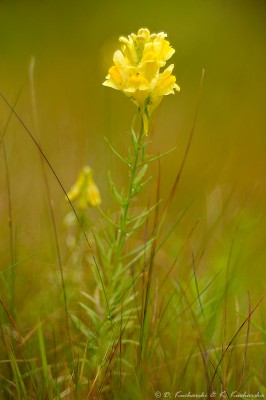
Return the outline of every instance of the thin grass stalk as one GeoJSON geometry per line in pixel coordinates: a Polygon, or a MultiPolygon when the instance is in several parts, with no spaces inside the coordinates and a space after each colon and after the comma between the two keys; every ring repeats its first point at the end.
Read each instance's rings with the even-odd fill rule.
{"type": "Polygon", "coordinates": [[[204,68],[202,70],[198,95],[195,113],[187,144],[183,158],[179,169],[172,187],[167,199],[161,215],[160,218],[160,224],[158,228],[158,230],[159,230],[163,223],[166,216],[168,210],[171,204],[175,194],[186,163],[191,145],[195,130],[200,106],[201,95],[202,91],[205,72],[204,68]]]}
{"type": "Polygon", "coordinates": [[[10,311],[12,315],[14,315],[15,309],[15,270],[14,266],[16,263],[15,249],[14,236],[13,215],[12,206],[11,190],[10,181],[8,162],[7,157],[6,148],[4,140],[3,141],[3,149],[4,161],[6,173],[6,182],[8,201],[8,218],[9,232],[10,252],[10,256],[11,266],[13,266],[11,269],[10,291],[11,295],[10,302],[10,311]]]}
{"type": "Polygon", "coordinates": [[[249,311],[248,315],[238,329],[228,344],[225,349],[222,353],[222,355],[219,361],[216,366],[214,373],[211,380],[211,384],[210,386],[212,387],[215,378],[218,372],[218,370],[227,352],[232,345],[238,335],[245,325],[251,318],[251,317],[263,300],[264,300],[265,296],[264,294],[262,297],[256,305],[251,311],[249,311]]]}
{"type": "MultiPolygon", "coordinates": [[[[141,347],[140,356],[140,360],[144,359],[144,355],[146,350],[146,340],[145,336],[148,335],[148,329],[147,325],[148,321],[148,305],[150,293],[151,283],[151,279],[154,259],[156,251],[156,247],[157,239],[156,241],[157,230],[159,222],[159,206],[155,210],[155,215],[154,220],[152,237],[154,237],[154,240],[152,244],[151,254],[149,259],[147,263],[148,267],[147,276],[146,278],[146,269],[144,265],[143,282],[143,286],[142,315],[140,339],[140,349],[141,347]]],[[[160,194],[161,173],[160,166],[160,162],[158,159],[158,173],[156,199],[156,204],[159,204],[160,194]]]]}
{"type": "MultiPolygon", "coordinates": [[[[249,318],[247,326],[247,330],[245,344],[244,355],[243,360],[243,364],[240,381],[238,387],[238,391],[242,387],[244,380],[245,373],[247,361],[247,354],[249,341],[250,331],[250,327],[251,321],[249,318]]],[[[251,304],[250,293],[248,293],[248,300],[249,314],[251,311],[251,304]]]]}
{"type": "MultiPolygon", "coordinates": [[[[45,161],[40,151],[39,154],[42,171],[48,203],[53,231],[54,232],[55,246],[60,274],[63,294],[65,315],[65,319],[68,338],[70,351],[72,356],[72,362],[74,357],[73,358],[72,343],[70,333],[69,323],[67,298],[66,289],[63,271],[62,261],[60,248],[59,243],[57,226],[55,216],[54,208],[51,195],[49,183],[48,181],[44,163],[45,161]]],[[[34,75],[35,59],[32,57],[29,70],[29,76],[31,92],[32,108],[34,119],[35,129],[37,134],[40,142],[41,137],[38,118],[36,100],[36,95],[34,81],[34,75]]]]}
{"type": "MultiPolygon", "coordinates": [[[[10,311],[13,316],[15,311],[14,307],[15,287],[15,270],[14,266],[16,265],[15,244],[14,239],[13,213],[12,206],[12,197],[11,192],[10,177],[8,164],[7,153],[4,139],[12,116],[13,112],[11,111],[4,128],[1,137],[1,144],[3,148],[3,152],[5,168],[6,172],[6,182],[8,201],[8,215],[9,235],[10,249],[11,271],[11,294],[10,311]]],[[[13,107],[15,107],[18,101],[20,96],[20,91],[15,100],[13,107]]]]}

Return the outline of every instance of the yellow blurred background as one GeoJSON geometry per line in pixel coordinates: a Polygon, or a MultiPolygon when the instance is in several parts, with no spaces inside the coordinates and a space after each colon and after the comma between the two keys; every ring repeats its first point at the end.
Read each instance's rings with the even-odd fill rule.
{"type": "MultiPolygon", "coordinates": [[[[203,219],[206,226],[223,210],[228,194],[232,193],[228,218],[242,212],[249,217],[242,238],[244,248],[247,238],[255,243],[246,258],[247,271],[251,260],[259,259],[252,272],[259,272],[255,281],[262,285],[259,275],[263,270],[265,257],[266,137],[265,107],[266,103],[266,7],[263,1],[218,0],[156,1],[58,1],[0,0],[0,90],[12,105],[20,95],[15,109],[37,139],[66,189],[73,184],[81,167],[86,163],[94,169],[96,182],[101,190],[104,210],[113,208],[106,172],[112,170],[115,181],[120,185],[126,181],[127,175],[104,141],[104,135],[121,152],[126,152],[129,141],[128,133],[136,108],[123,94],[102,86],[106,74],[112,63],[113,52],[118,48],[118,38],[137,31],[141,27],[147,27],[152,32],[165,31],[176,52],[171,60],[175,65],[174,72],[182,91],[178,94],[164,98],[154,118],[154,128],[148,152],[156,154],[176,146],[176,150],[161,162],[162,174],[162,195],[166,197],[182,160],[195,113],[202,69],[206,70],[194,138],[172,211],[174,216],[195,197],[197,201],[191,215],[191,226],[197,218],[203,219]],[[32,56],[35,60],[34,77],[40,138],[37,133],[33,115],[29,70],[32,56]]],[[[38,151],[19,122],[13,116],[6,132],[5,139],[9,172],[16,246],[19,260],[29,254],[29,249],[42,253],[51,237],[52,231],[38,151]]],[[[0,169],[0,253],[2,266],[10,266],[8,232],[8,201],[4,158],[1,150],[0,169]]],[[[63,219],[69,207],[60,188],[48,168],[46,168],[59,227],[63,229],[63,219]]],[[[6,104],[0,100],[1,136],[10,112],[6,104]]],[[[150,168],[156,180],[157,164],[150,168]]],[[[53,261],[47,255],[47,265],[53,261]]]]}

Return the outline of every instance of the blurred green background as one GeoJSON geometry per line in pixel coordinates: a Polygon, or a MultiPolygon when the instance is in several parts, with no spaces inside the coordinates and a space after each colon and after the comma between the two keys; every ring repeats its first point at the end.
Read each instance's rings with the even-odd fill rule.
{"type": "MultiPolygon", "coordinates": [[[[232,193],[225,217],[233,237],[237,217],[242,213],[245,217],[245,223],[239,239],[241,266],[243,270],[244,290],[248,285],[251,266],[254,282],[261,292],[266,288],[261,277],[265,270],[266,219],[265,214],[266,180],[266,126],[265,117],[266,95],[266,7],[264,1],[231,0],[145,1],[54,1],[0,0],[0,90],[12,104],[20,92],[16,110],[38,140],[66,189],[70,188],[82,166],[87,163],[95,170],[95,177],[102,194],[104,209],[113,209],[107,178],[107,170],[111,169],[118,185],[128,178],[119,163],[110,152],[104,140],[105,135],[120,152],[126,151],[129,138],[128,133],[136,108],[124,95],[101,85],[112,62],[113,51],[117,49],[119,36],[135,32],[141,27],[148,27],[151,32],[165,31],[176,52],[171,60],[175,65],[174,72],[182,92],[165,98],[154,118],[154,127],[149,152],[156,154],[177,146],[176,150],[162,162],[162,194],[165,199],[174,179],[184,153],[195,112],[202,68],[206,71],[194,138],[172,211],[174,216],[193,198],[198,198],[183,229],[189,231],[195,220],[200,218],[204,231],[223,210],[228,194],[232,193]],[[34,75],[39,129],[42,135],[38,138],[33,116],[29,78],[29,67],[33,56],[35,60],[34,75]]],[[[38,151],[14,116],[9,125],[5,138],[9,170],[17,254],[20,259],[38,250],[49,268],[55,258],[47,256],[47,248],[52,232],[38,151]]],[[[1,152],[0,169],[0,253],[2,266],[11,265],[8,253],[8,202],[4,161],[1,152]]],[[[63,229],[63,218],[69,208],[56,181],[47,168],[59,229],[63,229]]],[[[2,132],[10,112],[1,99],[0,110],[2,132]]],[[[225,239],[217,235],[217,245],[223,247],[225,239]]],[[[26,287],[31,288],[30,277],[24,277],[26,287]]],[[[155,178],[158,170],[155,164],[151,172],[155,178]]],[[[37,261],[31,261],[39,274],[37,261]]],[[[64,234],[61,239],[64,247],[64,234]]]]}

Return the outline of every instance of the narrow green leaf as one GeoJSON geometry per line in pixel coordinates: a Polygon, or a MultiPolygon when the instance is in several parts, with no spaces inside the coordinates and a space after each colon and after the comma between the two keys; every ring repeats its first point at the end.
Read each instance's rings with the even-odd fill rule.
{"type": "Polygon", "coordinates": [[[15,379],[16,383],[17,393],[19,397],[17,398],[20,399],[21,399],[21,391],[23,400],[28,398],[27,393],[25,386],[20,370],[13,352],[10,353],[11,366],[15,379]]]}
{"type": "Polygon", "coordinates": [[[49,369],[46,354],[44,339],[42,329],[42,324],[39,320],[38,327],[38,337],[40,350],[41,356],[42,365],[45,381],[46,387],[48,387],[48,384],[50,380],[49,369]]]}
{"type": "Polygon", "coordinates": [[[156,156],[154,156],[146,157],[144,160],[145,163],[150,163],[166,156],[170,154],[177,149],[176,148],[176,147],[173,148],[163,153],[159,154],[156,156]]]}
{"type": "Polygon", "coordinates": [[[124,163],[128,166],[130,166],[129,162],[118,153],[111,144],[105,136],[104,138],[105,140],[109,146],[112,152],[124,163]]]}
{"type": "Polygon", "coordinates": [[[94,325],[96,326],[100,323],[100,319],[97,313],[89,307],[83,303],[81,302],[80,301],[80,306],[84,309],[86,313],[91,320],[94,325]]]}
{"type": "Polygon", "coordinates": [[[133,185],[134,187],[139,185],[141,181],[145,175],[148,167],[148,164],[144,164],[143,166],[135,178],[133,182],[133,185]]]}
{"type": "Polygon", "coordinates": [[[145,250],[149,248],[154,240],[154,238],[151,238],[150,240],[139,246],[126,254],[122,257],[122,260],[126,259],[137,253],[141,252],[142,254],[143,250],[145,250]]]}
{"type": "Polygon", "coordinates": [[[128,219],[128,223],[131,223],[139,220],[140,219],[147,217],[152,211],[153,210],[157,207],[160,202],[160,201],[158,202],[153,206],[149,208],[142,213],[138,214],[133,217],[129,217],[128,219]]]}
{"type": "Polygon", "coordinates": [[[122,195],[118,192],[112,180],[110,170],[108,173],[108,177],[111,188],[111,191],[114,198],[117,203],[123,207],[125,204],[125,200],[122,195]]]}

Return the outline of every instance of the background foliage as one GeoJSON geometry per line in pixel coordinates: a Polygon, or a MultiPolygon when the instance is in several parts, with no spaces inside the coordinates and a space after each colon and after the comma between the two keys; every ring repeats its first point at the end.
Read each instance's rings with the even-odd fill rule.
{"type": "MultiPolygon", "coordinates": [[[[103,208],[111,212],[116,209],[108,185],[107,170],[119,171],[114,177],[119,186],[127,180],[127,172],[110,152],[103,139],[105,135],[123,154],[128,146],[128,132],[136,108],[120,93],[106,89],[101,84],[111,64],[118,37],[135,31],[140,27],[147,27],[153,32],[166,31],[176,52],[173,58],[175,73],[181,92],[164,100],[154,118],[154,130],[151,136],[150,152],[156,155],[176,146],[176,150],[161,162],[161,194],[166,198],[181,162],[184,153],[196,107],[201,70],[206,70],[195,134],[181,181],[164,227],[166,233],[171,226],[171,222],[194,199],[192,206],[174,233],[165,253],[160,254],[162,264],[170,258],[198,220],[197,228],[187,247],[188,254],[192,252],[200,254],[209,232],[212,232],[198,270],[199,278],[205,283],[219,271],[225,274],[232,242],[234,249],[230,265],[232,269],[229,308],[235,324],[235,309],[244,317],[248,311],[248,292],[253,306],[259,301],[265,291],[266,229],[265,205],[266,187],[266,133],[265,110],[266,99],[265,6],[264,1],[171,1],[164,3],[157,1],[106,1],[97,2],[81,1],[1,1],[0,7],[0,90],[13,105],[20,92],[16,110],[39,141],[66,189],[70,188],[83,164],[92,165],[103,200],[103,208]],[[32,57],[36,59],[34,74],[39,130],[37,134],[33,116],[29,79],[29,68],[32,57]]],[[[21,330],[25,333],[36,324],[36,319],[58,314],[63,306],[62,292],[58,290],[59,274],[56,262],[56,251],[41,165],[38,152],[16,119],[12,118],[5,136],[13,214],[15,261],[19,262],[15,268],[14,313],[21,330]]],[[[10,252],[7,185],[4,161],[2,152],[0,162],[0,263],[2,271],[1,297],[5,304],[11,300],[5,271],[12,263],[10,252]]],[[[69,208],[57,183],[47,168],[47,174],[54,206],[63,261],[69,258],[64,220],[69,208]]],[[[73,268],[66,262],[66,280],[68,297],[74,308],[81,288],[75,284],[85,272],[77,267],[73,268]]],[[[0,100],[1,134],[10,113],[6,105],[0,100]]],[[[192,271],[188,272],[185,255],[175,273],[184,280],[192,271]]],[[[261,323],[261,318],[265,309],[264,301],[257,312],[257,323],[261,323]]],[[[156,182],[139,199],[146,203],[150,189],[155,190],[156,182]]],[[[159,167],[155,164],[150,170],[155,182],[159,167]]],[[[92,219],[97,225],[99,216],[92,210],[92,219]]],[[[223,284],[219,283],[213,293],[220,293],[223,284]]],[[[254,350],[255,364],[258,352],[254,350]]]]}

